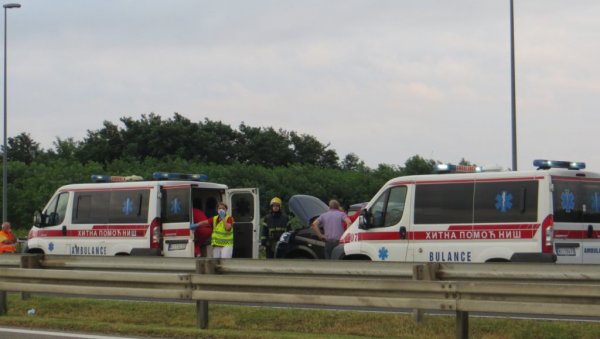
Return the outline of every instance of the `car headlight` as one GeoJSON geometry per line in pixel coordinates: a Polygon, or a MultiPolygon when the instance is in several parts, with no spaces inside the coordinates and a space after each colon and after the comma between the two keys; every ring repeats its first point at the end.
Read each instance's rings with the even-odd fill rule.
{"type": "Polygon", "coordinates": [[[292,232],[284,232],[280,237],[279,241],[282,242],[287,243],[289,242],[292,235],[292,232]]]}

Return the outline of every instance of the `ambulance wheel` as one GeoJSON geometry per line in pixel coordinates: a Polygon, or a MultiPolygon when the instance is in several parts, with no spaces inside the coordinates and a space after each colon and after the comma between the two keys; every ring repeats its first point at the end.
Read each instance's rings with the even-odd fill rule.
{"type": "Polygon", "coordinates": [[[43,256],[44,252],[42,249],[39,249],[35,248],[37,249],[28,249],[26,253],[33,254],[42,254],[43,256]]]}
{"type": "Polygon", "coordinates": [[[509,262],[511,261],[506,259],[500,258],[492,258],[494,259],[489,259],[485,262],[488,263],[496,263],[505,262],[509,262]]]}
{"type": "Polygon", "coordinates": [[[343,260],[358,260],[367,261],[371,261],[371,258],[367,257],[369,256],[361,255],[349,255],[344,257],[343,260]]]}
{"type": "Polygon", "coordinates": [[[290,259],[314,259],[314,258],[307,254],[299,254],[297,255],[296,255],[288,257],[290,259]]]}

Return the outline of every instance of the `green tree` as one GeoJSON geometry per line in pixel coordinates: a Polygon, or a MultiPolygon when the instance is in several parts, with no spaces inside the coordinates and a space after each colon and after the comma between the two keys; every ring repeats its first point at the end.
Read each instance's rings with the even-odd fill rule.
{"type": "Polygon", "coordinates": [[[8,138],[7,141],[8,146],[7,159],[9,161],[19,161],[28,164],[32,163],[40,154],[42,151],[38,143],[33,140],[28,133],[22,133],[13,138],[8,138]]]}
{"type": "Polygon", "coordinates": [[[240,135],[239,139],[240,155],[238,159],[241,163],[260,165],[269,167],[282,166],[286,166],[293,162],[293,153],[287,133],[282,130],[276,131],[271,127],[266,128],[252,127],[242,123],[239,127],[240,135]]]}
{"type": "Polygon", "coordinates": [[[102,129],[95,131],[88,130],[87,137],[84,138],[81,146],[76,153],[76,156],[80,161],[85,162],[93,161],[103,163],[105,164],[117,159],[123,154],[124,144],[120,131],[117,125],[107,121],[104,121],[102,129]]]}
{"type": "Polygon", "coordinates": [[[57,137],[53,144],[56,153],[55,153],[58,158],[65,159],[75,159],[75,156],[80,146],[80,143],[76,141],[71,137],[64,139],[57,137]]]}
{"type": "Polygon", "coordinates": [[[363,161],[354,153],[348,153],[344,158],[341,163],[341,168],[345,170],[359,171],[363,171],[367,169],[367,167],[363,161]]]}
{"type": "Polygon", "coordinates": [[[433,174],[433,167],[435,162],[431,160],[426,160],[418,155],[416,155],[406,160],[405,165],[403,172],[404,175],[433,174]]]}
{"type": "Polygon", "coordinates": [[[212,121],[206,118],[203,122],[199,123],[199,130],[197,136],[194,137],[193,146],[193,154],[196,154],[196,158],[204,162],[219,164],[231,164],[239,160],[240,156],[239,133],[229,126],[219,121],[212,121]]]}

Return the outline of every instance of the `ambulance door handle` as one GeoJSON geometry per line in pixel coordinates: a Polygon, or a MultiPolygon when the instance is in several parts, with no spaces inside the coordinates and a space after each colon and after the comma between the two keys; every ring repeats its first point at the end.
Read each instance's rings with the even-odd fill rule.
{"type": "Polygon", "coordinates": [[[587,233],[587,237],[590,238],[594,237],[593,236],[594,230],[592,225],[588,225],[587,233]]]}
{"type": "Polygon", "coordinates": [[[405,226],[401,226],[399,230],[400,235],[400,239],[406,239],[407,233],[406,227],[405,226]]]}
{"type": "Polygon", "coordinates": [[[62,228],[62,235],[65,236],[67,235],[67,230],[66,225],[63,225],[62,228]]]}

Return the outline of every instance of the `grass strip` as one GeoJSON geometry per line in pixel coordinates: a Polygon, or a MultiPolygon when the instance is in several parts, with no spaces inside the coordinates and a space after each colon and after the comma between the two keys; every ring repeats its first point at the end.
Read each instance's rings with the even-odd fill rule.
{"type": "MultiPolygon", "coordinates": [[[[340,311],[233,306],[210,304],[209,309],[209,328],[201,331],[195,327],[196,312],[193,304],[99,300],[83,298],[48,296],[34,296],[27,300],[21,300],[19,294],[9,292],[8,305],[8,315],[0,317],[0,326],[11,326],[35,329],[52,329],[76,332],[97,333],[164,338],[353,338],[395,337],[400,338],[455,338],[455,317],[435,316],[426,316],[424,323],[416,324],[409,315],[350,311],[340,311]],[[35,315],[29,317],[26,310],[35,309],[35,315]]],[[[501,318],[469,318],[470,337],[491,339],[502,338],[600,338],[600,324],[588,322],[542,321],[501,318]]]]}

